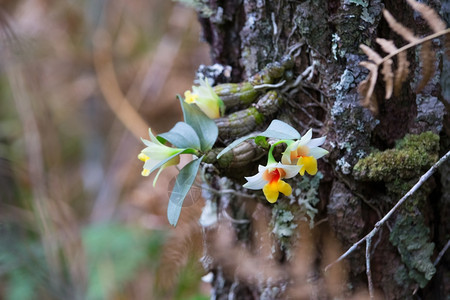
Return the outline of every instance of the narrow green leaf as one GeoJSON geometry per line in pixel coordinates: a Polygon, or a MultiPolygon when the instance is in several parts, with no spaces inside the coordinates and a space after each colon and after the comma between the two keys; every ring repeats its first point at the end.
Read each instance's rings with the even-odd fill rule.
{"type": "Polygon", "coordinates": [[[218,159],[227,152],[231,150],[246,140],[249,139],[253,138],[259,134],[252,133],[252,134],[247,135],[237,139],[237,140],[234,141],[220,152],[217,156],[217,160],[218,159]]]}
{"type": "Polygon", "coordinates": [[[179,100],[182,108],[185,122],[191,126],[195,131],[199,137],[202,151],[206,151],[211,149],[215,142],[218,136],[218,128],[214,121],[208,117],[194,104],[189,104],[184,102],[182,98],[178,95],[179,100]]]}
{"type": "Polygon", "coordinates": [[[176,227],[182,208],[183,202],[193,183],[196,177],[200,164],[202,160],[203,156],[192,161],[182,168],[176,179],[176,181],[170,197],[168,206],[167,215],[170,224],[176,227]]]}
{"type": "Polygon", "coordinates": [[[189,149],[183,149],[179,151],[181,152],[176,153],[173,155],[163,160],[162,160],[157,164],[150,169],[150,173],[151,173],[162,166],[164,164],[173,158],[181,154],[194,154],[196,153],[195,149],[187,148],[189,149]]]}
{"type": "Polygon", "coordinates": [[[259,136],[263,136],[271,138],[284,139],[300,139],[301,135],[298,131],[288,124],[279,120],[275,119],[271,123],[267,129],[263,132],[257,135],[259,136]]]}
{"type": "Polygon", "coordinates": [[[193,128],[188,124],[184,122],[178,122],[170,131],[162,134],[158,135],[158,139],[162,142],[168,141],[173,145],[178,148],[191,148],[200,150],[201,148],[200,140],[197,134],[193,128]]]}

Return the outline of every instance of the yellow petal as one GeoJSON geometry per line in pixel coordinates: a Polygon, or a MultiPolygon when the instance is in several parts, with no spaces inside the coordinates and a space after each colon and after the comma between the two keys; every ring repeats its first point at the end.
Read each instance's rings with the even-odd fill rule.
{"type": "Polygon", "coordinates": [[[184,94],[185,98],[184,102],[191,104],[191,103],[195,103],[195,102],[198,97],[198,95],[196,94],[192,94],[191,91],[186,91],[184,94]]]}
{"type": "Polygon", "coordinates": [[[278,185],[275,181],[274,183],[270,183],[266,184],[263,188],[263,192],[267,200],[271,203],[273,203],[277,201],[279,194],[278,189],[278,185]]]}
{"type": "Polygon", "coordinates": [[[162,166],[163,168],[179,164],[180,160],[180,156],[176,156],[174,157],[168,161],[162,166]]]}
{"type": "Polygon", "coordinates": [[[278,191],[282,193],[286,196],[287,196],[291,195],[292,191],[292,190],[291,186],[287,183],[281,180],[279,180],[277,184],[278,186],[278,191]]]}
{"type": "Polygon", "coordinates": [[[144,162],[148,160],[149,158],[146,154],[142,153],[141,152],[138,156],[138,159],[144,162]]]}
{"type": "Polygon", "coordinates": [[[150,172],[150,170],[148,169],[143,169],[141,173],[142,176],[149,176],[150,172]]]}
{"type": "Polygon", "coordinates": [[[213,101],[209,99],[200,99],[200,100],[196,102],[196,103],[201,110],[211,119],[215,119],[220,117],[220,113],[219,109],[218,102],[213,101]]]}
{"type": "Polygon", "coordinates": [[[300,171],[299,172],[302,177],[304,175],[305,171],[309,174],[311,175],[315,175],[317,172],[318,171],[317,166],[317,161],[314,157],[310,156],[303,156],[305,157],[300,157],[297,164],[299,165],[303,165],[300,171]]]}

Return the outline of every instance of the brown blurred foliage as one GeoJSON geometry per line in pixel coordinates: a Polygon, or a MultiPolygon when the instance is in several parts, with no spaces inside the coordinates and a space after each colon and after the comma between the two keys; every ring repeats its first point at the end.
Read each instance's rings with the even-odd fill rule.
{"type": "MultiPolygon", "coordinates": [[[[152,188],[152,179],[140,176],[142,165],[136,157],[143,145],[138,137],[147,137],[149,125],[155,133],[169,129],[182,117],[175,95],[191,87],[198,66],[209,62],[208,46],[199,41],[199,28],[194,10],[170,1],[159,0],[147,1],[71,1],[35,0],[9,1],[1,0],[0,5],[0,98],[0,185],[1,229],[0,254],[15,257],[9,261],[0,260],[2,281],[0,291],[4,298],[25,299],[29,291],[24,285],[39,288],[30,296],[34,299],[95,299],[102,295],[110,299],[148,299],[153,292],[156,272],[170,273],[173,288],[178,284],[177,274],[191,261],[195,262],[190,268],[198,273],[191,289],[172,288],[177,291],[171,296],[178,298],[198,292],[200,270],[198,249],[190,249],[193,255],[179,263],[169,272],[150,253],[153,246],[160,252],[180,236],[170,232],[166,218],[169,181],[177,174],[175,169],[163,172],[156,187],[152,188]],[[28,251],[15,255],[16,248],[37,248],[43,254],[39,264],[33,265],[35,257],[28,251]],[[92,270],[110,267],[114,276],[105,276],[92,270]],[[104,246],[105,259],[92,256],[104,246]],[[123,263],[112,258],[116,252],[123,253],[123,263]],[[133,253],[141,244],[141,252],[133,253]]],[[[198,237],[199,228],[190,229],[198,237]]]]}

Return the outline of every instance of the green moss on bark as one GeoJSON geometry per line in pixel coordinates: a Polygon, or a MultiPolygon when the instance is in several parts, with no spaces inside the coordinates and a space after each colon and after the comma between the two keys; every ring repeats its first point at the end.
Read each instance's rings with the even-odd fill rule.
{"type": "Polygon", "coordinates": [[[378,151],[371,154],[369,156],[358,161],[353,170],[355,177],[361,180],[376,181],[394,181],[400,179],[408,179],[413,178],[421,174],[435,163],[438,158],[439,144],[439,136],[431,132],[426,132],[419,135],[407,135],[402,139],[397,142],[395,149],[390,149],[383,151],[378,151]]]}
{"type": "MultiPolygon", "coordinates": [[[[403,139],[397,141],[395,148],[382,151],[377,151],[358,161],[353,170],[355,177],[361,180],[384,182],[388,192],[393,199],[399,198],[408,192],[422,174],[438,160],[439,148],[439,136],[431,132],[425,132],[418,135],[407,134],[403,139]]],[[[411,280],[417,282],[422,289],[433,276],[436,271],[431,259],[434,248],[434,243],[430,243],[430,231],[426,224],[421,211],[430,192],[429,186],[424,185],[404,204],[398,215],[390,235],[391,243],[396,246],[404,264],[404,269],[398,271],[395,278],[398,283],[404,285],[409,285],[411,280]]]]}

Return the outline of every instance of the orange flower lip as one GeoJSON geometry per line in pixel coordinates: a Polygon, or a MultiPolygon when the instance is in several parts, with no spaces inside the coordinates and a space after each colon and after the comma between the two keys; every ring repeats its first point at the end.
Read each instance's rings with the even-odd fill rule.
{"type": "Polygon", "coordinates": [[[268,169],[265,170],[262,176],[264,177],[262,178],[270,183],[278,182],[280,179],[285,177],[286,176],[286,172],[283,169],[279,168],[275,168],[275,169],[271,171],[268,169]]]}

